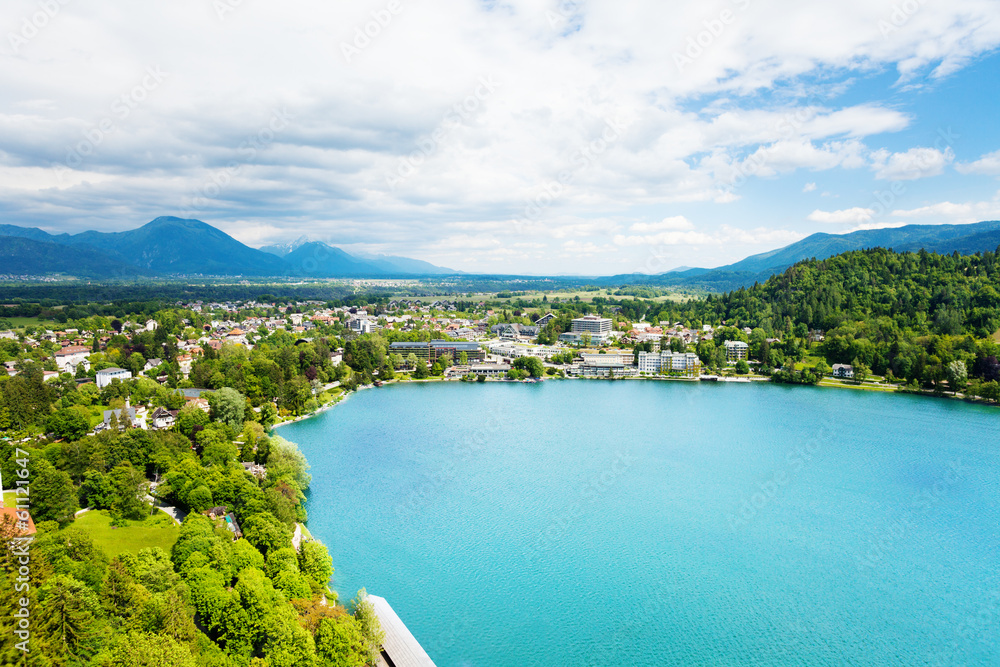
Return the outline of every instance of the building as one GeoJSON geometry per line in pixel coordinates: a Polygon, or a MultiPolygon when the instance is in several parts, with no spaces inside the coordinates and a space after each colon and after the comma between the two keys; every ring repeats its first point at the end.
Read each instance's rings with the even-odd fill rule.
{"type": "Polygon", "coordinates": [[[854,370],[852,365],[844,364],[834,364],[832,368],[832,376],[840,378],[854,378],[854,370]]]}
{"type": "Polygon", "coordinates": [[[548,323],[555,319],[555,315],[550,312],[545,315],[539,318],[534,324],[541,329],[545,327],[548,323]]]}
{"type": "Polygon", "coordinates": [[[109,385],[115,380],[125,381],[133,377],[131,372],[120,368],[108,368],[96,372],[96,383],[98,388],[101,389],[109,385]]]}
{"type": "Polygon", "coordinates": [[[68,346],[56,351],[55,356],[56,365],[61,372],[66,372],[75,373],[78,366],[83,365],[85,370],[89,370],[89,363],[88,358],[91,352],[89,347],[77,345],[68,346]]]}
{"type": "Polygon", "coordinates": [[[25,509],[20,509],[16,507],[10,507],[2,506],[0,509],[0,535],[7,537],[25,537],[36,533],[36,528],[30,513],[25,509]]]}
{"type": "Polygon", "coordinates": [[[536,338],[541,328],[536,325],[525,325],[517,323],[504,323],[495,325],[491,328],[491,332],[501,338],[507,339],[536,338]]]}
{"type": "Polygon", "coordinates": [[[428,342],[395,342],[390,344],[389,353],[398,354],[405,360],[411,354],[428,364],[432,364],[442,357],[447,355],[451,357],[453,363],[460,363],[463,352],[468,363],[485,361],[485,353],[477,342],[434,340],[428,342]]]}
{"type": "Polygon", "coordinates": [[[469,367],[469,373],[478,376],[482,375],[488,377],[505,377],[507,373],[512,367],[508,364],[474,364],[469,367]]]}
{"type": "Polygon", "coordinates": [[[697,354],[686,352],[675,352],[666,350],[658,353],[638,352],[638,370],[640,374],[656,375],[663,374],[683,374],[697,377],[700,373],[701,363],[697,354]]]}
{"type": "Polygon", "coordinates": [[[163,407],[158,407],[152,412],[151,417],[152,425],[154,429],[170,429],[175,423],[178,410],[168,410],[163,407]]]}
{"type": "Polygon", "coordinates": [[[613,321],[608,318],[603,318],[593,315],[587,315],[580,318],[573,319],[571,325],[571,332],[581,334],[590,332],[592,339],[606,339],[613,329],[613,321]]]}
{"type": "Polygon", "coordinates": [[[584,353],[580,355],[585,364],[594,361],[595,363],[602,362],[613,363],[625,365],[633,365],[634,361],[634,354],[630,349],[623,352],[616,352],[612,351],[605,353],[584,353]]]}
{"type": "Polygon", "coordinates": [[[266,466],[253,462],[240,462],[246,472],[258,479],[262,480],[266,478],[267,472],[266,466]]]}
{"type": "Polygon", "coordinates": [[[725,342],[724,345],[726,352],[726,357],[728,362],[735,362],[741,360],[746,360],[748,356],[749,347],[747,343],[740,341],[734,341],[730,340],[725,342]]]}
{"type": "Polygon", "coordinates": [[[370,318],[358,316],[360,317],[355,317],[349,320],[348,325],[349,329],[359,334],[373,333],[375,325],[370,318]]]}
{"type": "Polygon", "coordinates": [[[568,369],[569,374],[584,377],[596,377],[601,378],[634,376],[637,370],[630,360],[625,364],[618,355],[589,355],[591,359],[572,366],[568,369]]]}
{"type": "Polygon", "coordinates": [[[436,667],[432,660],[385,599],[377,596],[369,595],[365,598],[371,605],[374,612],[384,633],[382,644],[381,659],[377,664],[381,667],[436,667]]]}

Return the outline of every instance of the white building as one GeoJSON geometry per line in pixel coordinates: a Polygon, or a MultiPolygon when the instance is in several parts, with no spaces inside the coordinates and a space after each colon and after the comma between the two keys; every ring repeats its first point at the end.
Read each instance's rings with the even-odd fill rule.
{"type": "Polygon", "coordinates": [[[697,354],[688,352],[675,352],[667,350],[657,353],[639,352],[638,359],[638,369],[641,374],[657,375],[673,372],[678,372],[690,375],[699,375],[701,363],[697,354]]]}
{"type": "Polygon", "coordinates": [[[726,341],[724,345],[726,352],[727,361],[732,362],[747,359],[749,347],[747,343],[740,341],[726,341]]]}
{"type": "Polygon", "coordinates": [[[601,337],[605,338],[609,335],[613,328],[613,321],[608,318],[603,318],[593,315],[587,315],[580,318],[576,318],[572,320],[571,329],[572,333],[590,333],[593,338],[601,337]]]}
{"type": "Polygon", "coordinates": [[[834,377],[847,378],[854,378],[854,370],[852,365],[844,364],[834,364],[832,368],[832,374],[834,377]]]}
{"type": "Polygon", "coordinates": [[[634,365],[634,355],[632,351],[624,352],[609,352],[605,354],[586,353],[580,354],[584,363],[606,363],[626,365],[634,365]]]}
{"type": "Polygon", "coordinates": [[[65,372],[75,373],[78,366],[82,364],[85,370],[89,370],[89,363],[88,358],[91,352],[90,348],[83,346],[67,346],[55,352],[55,361],[60,371],[65,372]]]}
{"type": "Polygon", "coordinates": [[[107,368],[96,372],[96,383],[98,388],[103,388],[111,384],[113,380],[119,380],[124,381],[132,378],[132,372],[119,368],[107,368]]]}

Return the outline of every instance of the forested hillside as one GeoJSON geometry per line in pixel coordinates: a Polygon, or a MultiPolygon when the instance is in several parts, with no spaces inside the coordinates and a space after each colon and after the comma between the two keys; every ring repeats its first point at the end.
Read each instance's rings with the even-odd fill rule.
{"type": "Polygon", "coordinates": [[[1000,327],[1000,257],[996,251],[965,256],[928,253],[897,253],[883,248],[846,253],[820,261],[812,260],[799,263],[762,284],[697,301],[667,306],[669,316],[708,322],[723,322],[740,327],[759,328],[769,336],[796,336],[804,338],[808,330],[821,330],[825,339],[814,348],[830,363],[851,363],[857,359],[878,374],[887,374],[926,385],[936,385],[946,378],[950,362],[963,361],[970,377],[988,381],[1000,380],[995,333],[1000,327]]]}

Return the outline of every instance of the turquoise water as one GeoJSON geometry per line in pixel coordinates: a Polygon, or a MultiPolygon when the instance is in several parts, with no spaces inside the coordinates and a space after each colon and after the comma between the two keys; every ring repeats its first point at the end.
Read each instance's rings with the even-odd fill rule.
{"type": "Polygon", "coordinates": [[[1000,411],[949,400],[801,387],[620,381],[556,381],[537,384],[444,384],[392,386],[359,393],[326,414],[278,430],[300,446],[312,464],[313,482],[308,505],[310,530],[329,545],[336,569],[334,585],[346,601],[361,587],[386,598],[439,666],[665,665],[1000,665],[1000,411]]]}

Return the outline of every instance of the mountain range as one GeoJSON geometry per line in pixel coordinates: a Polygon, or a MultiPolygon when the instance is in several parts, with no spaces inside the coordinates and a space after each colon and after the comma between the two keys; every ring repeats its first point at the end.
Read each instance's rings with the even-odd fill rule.
{"type": "Polygon", "coordinates": [[[720,291],[735,289],[761,282],[800,261],[813,258],[821,260],[847,251],[881,247],[901,252],[925,250],[929,252],[971,254],[978,252],[997,250],[1000,245],[1000,221],[986,221],[978,223],[957,225],[907,225],[902,227],[860,231],[844,234],[816,233],[785,247],[748,257],[735,263],[711,269],[684,267],[656,275],[640,274],[625,274],[603,278],[598,281],[601,285],[632,284],[697,287],[720,291]]]}
{"type": "MultiPolygon", "coordinates": [[[[409,258],[383,255],[352,255],[337,247],[302,237],[291,243],[252,249],[220,230],[201,221],[162,216],[136,229],[113,233],[88,231],[77,234],[51,234],[36,228],[0,224],[0,274],[29,275],[69,275],[91,279],[126,279],[185,275],[340,278],[417,277],[455,275],[461,272],[409,258]]],[[[738,262],[713,269],[680,267],[658,275],[627,274],[584,280],[606,286],[627,284],[692,287],[721,291],[759,283],[799,261],[812,258],[822,259],[851,250],[880,247],[896,250],[970,254],[1000,248],[1000,220],[961,225],[915,225],[842,234],[817,233],[782,248],[748,257],[738,262]]]]}
{"type": "Polygon", "coordinates": [[[305,277],[325,278],[342,277],[420,277],[434,275],[451,275],[459,272],[418,260],[400,257],[359,258],[328,244],[302,239],[286,246],[270,246],[260,249],[248,247],[220,230],[202,221],[172,217],[160,217],[136,229],[120,232],[87,231],[77,234],[49,234],[41,229],[0,224],[0,274],[33,275],[66,274],[85,278],[108,279],[182,275],[305,277]],[[66,253],[66,246],[74,248],[72,253],[66,253]]]}

